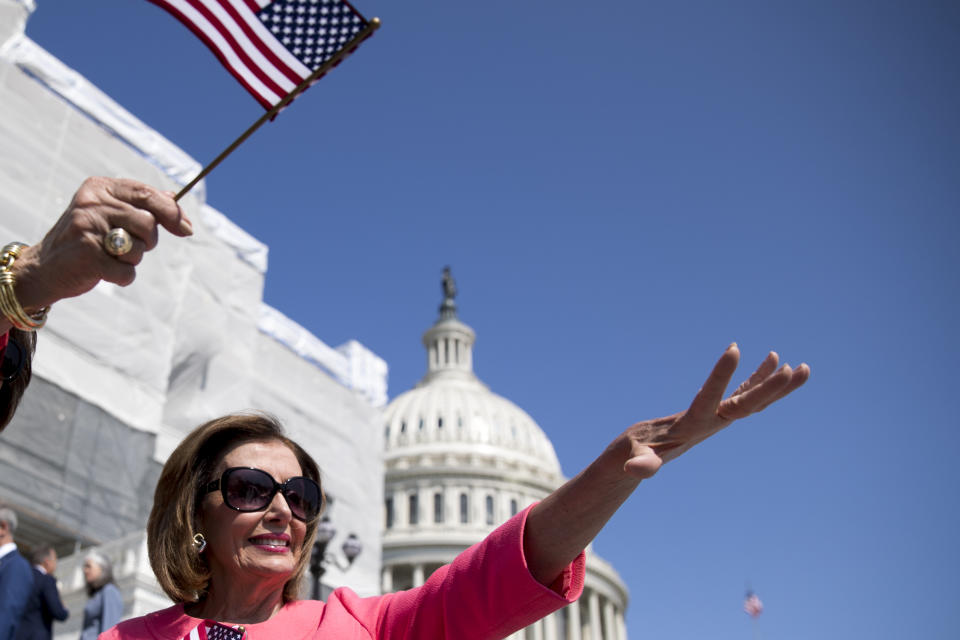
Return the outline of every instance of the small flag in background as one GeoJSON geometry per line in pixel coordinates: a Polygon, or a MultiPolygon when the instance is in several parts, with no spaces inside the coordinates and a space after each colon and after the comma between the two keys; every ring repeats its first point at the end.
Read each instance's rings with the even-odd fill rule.
{"type": "Polygon", "coordinates": [[[368,21],[345,0],[148,0],[172,14],[195,33],[211,50],[244,87],[268,110],[273,107],[353,40],[368,26],[368,21]]]}
{"type": "Polygon", "coordinates": [[[753,591],[748,591],[745,598],[743,607],[745,612],[753,618],[757,618],[763,611],[763,603],[753,591]]]}

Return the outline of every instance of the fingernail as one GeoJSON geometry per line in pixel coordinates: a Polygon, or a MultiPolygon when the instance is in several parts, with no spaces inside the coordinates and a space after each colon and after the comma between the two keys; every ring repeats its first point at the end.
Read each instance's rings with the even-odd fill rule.
{"type": "Polygon", "coordinates": [[[727,348],[728,350],[732,348],[738,348],[738,346],[736,342],[732,342],[727,348]]]}
{"type": "Polygon", "coordinates": [[[189,219],[184,216],[182,216],[180,220],[180,224],[179,228],[182,233],[187,236],[193,235],[193,229],[192,224],[189,219]]]}

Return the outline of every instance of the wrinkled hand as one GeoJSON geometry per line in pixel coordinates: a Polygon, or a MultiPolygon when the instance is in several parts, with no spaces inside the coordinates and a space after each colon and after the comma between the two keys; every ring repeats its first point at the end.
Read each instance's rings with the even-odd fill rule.
{"type": "Polygon", "coordinates": [[[752,375],[729,397],[723,400],[723,395],[737,367],[740,354],[736,344],[732,344],[724,353],[687,410],[676,414],[635,424],[623,434],[630,444],[629,460],[623,466],[628,474],[641,479],[654,475],[662,464],[679,456],[687,450],[718,432],[736,420],[760,411],[803,385],[809,377],[810,369],[805,363],[793,370],[787,363],[778,368],[779,356],[772,351],[752,375]]]}
{"type": "Polygon", "coordinates": [[[65,212],[40,242],[25,249],[12,268],[17,280],[16,293],[21,305],[31,312],[65,298],[82,295],[103,280],[123,286],[134,282],[135,269],[146,253],[158,244],[158,226],[162,226],[175,235],[180,237],[192,235],[192,225],[170,194],[130,179],[89,178],[79,188],[65,212]],[[102,245],[105,235],[114,227],[125,228],[133,237],[133,248],[123,256],[115,257],[107,254],[102,245]]]}

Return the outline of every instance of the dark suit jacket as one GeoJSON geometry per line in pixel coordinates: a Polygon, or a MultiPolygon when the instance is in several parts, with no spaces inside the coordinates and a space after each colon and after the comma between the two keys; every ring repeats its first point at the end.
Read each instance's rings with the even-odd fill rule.
{"type": "Polygon", "coordinates": [[[33,589],[15,636],[17,640],[52,640],[52,619],[62,621],[67,619],[69,612],[63,605],[58,592],[55,578],[40,571],[34,567],[33,572],[34,582],[33,589]]]}
{"type": "Polygon", "coordinates": [[[33,587],[33,573],[29,563],[18,551],[14,550],[0,559],[0,640],[14,640],[16,630],[33,587]]]}

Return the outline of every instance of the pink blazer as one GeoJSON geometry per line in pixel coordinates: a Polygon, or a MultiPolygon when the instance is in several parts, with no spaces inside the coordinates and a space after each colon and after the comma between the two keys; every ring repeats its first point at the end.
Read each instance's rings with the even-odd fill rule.
{"type": "MultiPolygon", "coordinates": [[[[421,587],[377,597],[361,598],[347,588],[336,589],[326,603],[305,600],[288,603],[271,619],[263,623],[246,625],[248,640],[364,639],[391,640],[490,640],[502,638],[579,598],[583,588],[585,561],[582,553],[549,588],[536,581],[528,571],[523,551],[523,528],[528,510],[524,510],[491,533],[486,539],[464,551],[450,564],[436,571],[421,587]]],[[[182,603],[170,608],[125,621],[99,636],[99,640],[180,640],[203,621],[185,614],[182,603]]]]}

